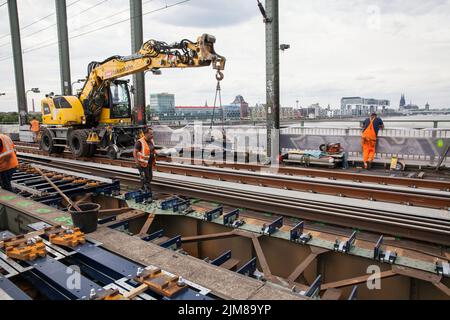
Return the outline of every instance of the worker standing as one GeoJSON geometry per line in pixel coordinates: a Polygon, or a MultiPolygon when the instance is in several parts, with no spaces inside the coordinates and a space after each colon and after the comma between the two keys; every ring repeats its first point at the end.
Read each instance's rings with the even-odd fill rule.
{"type": "Polygon", "coordinates": [[[8,191],[12,191],[11,180],[14,173],[16,169],[19,165],[18,160],[16,155],[15,146],[10,137],[4,134],[0,134],[0,180],[2,188],[8,191]]]}
{"type": "Polygon", "coordinates": [[[36,117],[33,117],[32,121],[30,121],[30,130],[33,134],[33,138],[34,142],[37,142],[37,137],[40,130],[40,124],[36,117]]]}
{"type": "Polygon", "coordinates": [[[384,128],[384,125],[382,119],[377,117],[377,113],[372,113],[370,117],[365,120],[363,124],[362,143],[363,154],[364,168],[366,169],[370,169],[375,156],[377,138],[379,130],[384,128]]]}
{"type": "Polygon", "coordinates": [[[153,170],[156,169],[156,153],[154,141],[153,130],[150,128],[146,128],[144,131],[144,136],[136,142],[133,154],[135,161],[137,167],[140,173],[142,183],[144,192],[151,192],[151,186],[150,186],[153,176],[153,170]]]}

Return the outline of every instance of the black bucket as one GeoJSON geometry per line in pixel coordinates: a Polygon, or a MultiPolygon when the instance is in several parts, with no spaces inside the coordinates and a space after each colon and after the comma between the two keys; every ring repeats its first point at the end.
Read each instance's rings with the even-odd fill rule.
{"type": "Polygon", "coordinates": [[[72,217],[73,223],[75,227],[79,228],[84,233],[89,233],[93,232],[97,230],[98,217],[100,208],[100,205],[92,203],[82,203],[77,206],[82,210],[78,211],[70,206],[68,210],[72,217]]]}

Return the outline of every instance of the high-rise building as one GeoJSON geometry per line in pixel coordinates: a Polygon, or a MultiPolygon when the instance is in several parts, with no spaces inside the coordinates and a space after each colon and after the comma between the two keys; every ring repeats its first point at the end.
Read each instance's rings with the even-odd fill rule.
{"type": "Polygon", "coordinates": [[[153,114],[157,114],[163,116],[170,116],[174,114],[175,114],[175,96],[174,94],[164,93],[159,93],[157,94],[151,94],[150,97],[150,113],[153,114]]]}

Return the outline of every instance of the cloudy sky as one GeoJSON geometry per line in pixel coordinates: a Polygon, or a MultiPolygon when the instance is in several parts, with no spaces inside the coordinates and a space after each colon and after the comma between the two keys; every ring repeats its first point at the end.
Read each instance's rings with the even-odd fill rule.
{"type": "MultiPolygon", "coordinates": [[[[342,96],[360,96],[389,99],[397,107],[401,93],[405,93],[407,100],[422,106],[428,101],[432,107],[450,107],[450,0],[301,0],[280,0],[280,42],[291,44],[291,49],[281,53],[281,102],[283,106],[295,106],[298,99],[303,107],[316,102],[337,107],[342,96]]],[[[217,37],[216,51],[227,58],[227,65],[222,86],[224,103],[231,102],[236,94],[242,94],[251,105],[265,102],[265,74],[264,25],[255,0],[193,0],[176,5],[180,0],[144,0],[144,38],[173,42],[186,38],[194,40],[203,33],[213,34],[217,37]]],[[[68,0],[68,18],[71,54],[72,81],[85,77],[87,64],[94,60],[100,61],[114,54],[126,55],[130,53],[130,30],[128,0],[68,0]],[[117,22],[113,27],[100,28],[117,22]]],[[[44,92],[60,93],[58,49],[54,43],[57,36],[54,0],[18,0],[19,6],[26,88],[38,87],[44,92]]],[[[211,104],[214,98],[215,81],[212,68],[185,70],[164,70],[162,76],[146,75],[146,94],[161,92],[176,93],[176,105],[203,105],[206,99],[211,104]]],[[[15,88],[7,6],[0,7],[0,92],[5,92],[7,96],[0,96],[0,111],[16,110],[15,88]]],[[[29,100],[33,97],[38,101],[42,95],[29,94],[29,100]]]]}

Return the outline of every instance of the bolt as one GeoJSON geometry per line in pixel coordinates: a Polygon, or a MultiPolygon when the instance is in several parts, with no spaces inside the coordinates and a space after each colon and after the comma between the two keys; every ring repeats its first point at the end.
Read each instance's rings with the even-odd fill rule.
{"type": "Polygon", "coordinates": [[[185,286],[185,282],[183,278],[181,277],[179,277],[177,284],[180,288],[181,287],[185,286]]]}
{"type": "Polygon", "coordinates": [[[91,289],[90,294],[90,299],[93,299],[97,294],[95,289],[91,289]]]}
{"type": "Polygon", "coordinates": [[[137,276],[139,276],[143,273],[144,269],[139,267],[138,266],[137,272],[137,276]]]}

